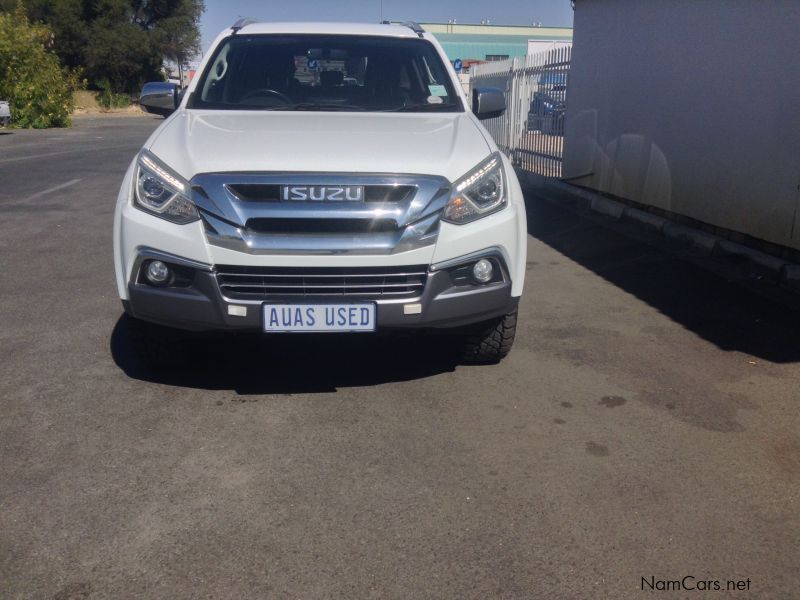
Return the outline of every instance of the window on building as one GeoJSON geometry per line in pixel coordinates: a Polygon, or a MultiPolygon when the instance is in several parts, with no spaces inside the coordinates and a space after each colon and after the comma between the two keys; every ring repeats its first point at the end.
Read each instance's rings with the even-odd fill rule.
{"type": "Polygon", "coordinates": [[[509,55],[505,54],[504,55],[496,54],[487,54],[486,57],[486,61],[500,61],[505,60],[509,58],[509,55]]]}

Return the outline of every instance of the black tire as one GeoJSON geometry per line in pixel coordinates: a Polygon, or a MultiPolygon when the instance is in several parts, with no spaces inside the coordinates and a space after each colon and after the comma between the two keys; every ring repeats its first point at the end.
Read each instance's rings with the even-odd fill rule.
{"type": "Polygon", "coordinates": [[[143,321],[132,317],[127,317],[128,333],[128,338],[131,348],[139,360],[148,367],[155,370],[166,370],[182,368],[188,364],[187,353],[188,349],[185,334],[181,331],[143,321]]]}
{"type": "Polygon", "coordinates": [[[517,312],[515,311],[497,319],[483,324],[467,334],[463,344],[462,357],[463,362],[474,364],[490,364],[499,362],[509,353],[514,343],[517,321],[517,312]]]}

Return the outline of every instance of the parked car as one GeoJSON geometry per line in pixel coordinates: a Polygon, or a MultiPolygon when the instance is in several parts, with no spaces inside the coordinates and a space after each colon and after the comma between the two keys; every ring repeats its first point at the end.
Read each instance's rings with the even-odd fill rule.
{"type": "Polygon", "coordinates": [[[6,127],[10,124],[11,120],[11,116],[10,107],[8,102],[0,99],[0,126],[6,127]]]}
{"type": "Polygon", "coordinates": [[[274,335],[313,332],[364,333],[395,329],[437,329],[457,333],[466,361],[491,362],[503,358],[512,347],[525,271],[527,228],[523,196],[512,166],[479,121],[503,114],[506,100],[498,89],[475,89],[471,108],[439,43],[416,24],[258,24],[240,21],[217,38],[183,98],[162,86],[146,87],[140,101],[145,108],[172,113],[152,135],[130,165],[119,192],[114,223],[114,254],[118,291],[128,318],[134,348],[153,365],[165,367],[182,355],[183,330],[274,335]],[[296,65],[311,63],[328,73],[319,86],[295,78],[296,65]]]}
{"type": "Polygon", "coordinates": [[[560,71],[551,72],[545,71],[539,78],[537,91],[533,95],[528,114],[528,130],[539,131],[549,135],[564,135],[564,121],[566,109],[566,99],[567,73],[560,71]]]}

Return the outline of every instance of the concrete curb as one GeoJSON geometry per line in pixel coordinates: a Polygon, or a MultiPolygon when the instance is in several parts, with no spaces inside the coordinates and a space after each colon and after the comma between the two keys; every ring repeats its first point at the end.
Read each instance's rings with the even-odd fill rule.
{"type": "Polygon", "coordinates": [[[624,205],[607,199],[603,197],[598,196],[590,199],[588,205],[590,209],[601,214],[603,214],[617,220],[621,219],[625,211],[624,205]]]}
{"type": "Polygon", "coordinates": [[[788,264],[784,266],[781,277],[781,284],[788,289],[800,293],[800,265],[792,264],[788,264]]]}
{"type": "Polygon", "coordinates": [[[722,241],[722,238],[706,232],[672,222],[668,220],[661,232],[668,238],[692,246],[712,255],[718,242],[722,241]]]}
{"type": "Polygon", "coordinates": [[[716,256],[748,264],[754,270],[762,273],[782,287],[800,293],[800,265],[792,263],[782,258],[759,251],[744,245],[704,231],[674,222],[668,218],[639,209],[565,182],[521,177],[529,189],[550,190],[569,195],[573,199],[580,200],[579,205],[617,221],[628,221],[677,242],[696,249],[710,256],[716,256]]]}
{"type": "Polygon", "coordinates": [[[714,248],[714,253],[717,255],[747,261],[762,270],[775,274],[778,280],[783,276],[784,270],[789,264],[783,259],[766,254],[728,240],[723,240],[718,241],[714,248]]]}

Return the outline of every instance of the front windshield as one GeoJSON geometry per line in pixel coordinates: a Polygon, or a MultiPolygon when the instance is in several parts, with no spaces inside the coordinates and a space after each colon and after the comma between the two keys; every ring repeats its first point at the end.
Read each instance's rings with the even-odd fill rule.
{"type": "Polygon", "coordinates": [[[463,107],[445,67],[433,45],[426,40],[336,35],[233,35],[220,44],[201,77],[189,103],[190,108],[293,111],[308,110],[342,111],[462,112],[463,107]]]}

